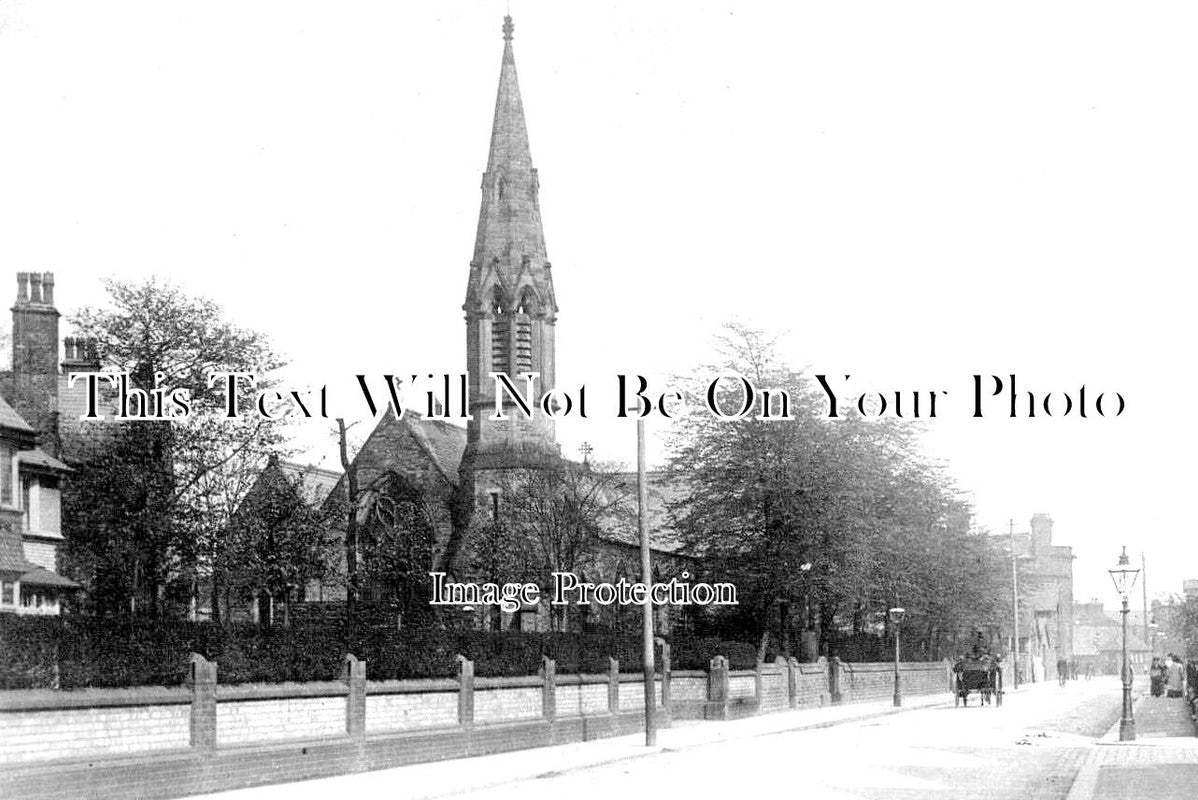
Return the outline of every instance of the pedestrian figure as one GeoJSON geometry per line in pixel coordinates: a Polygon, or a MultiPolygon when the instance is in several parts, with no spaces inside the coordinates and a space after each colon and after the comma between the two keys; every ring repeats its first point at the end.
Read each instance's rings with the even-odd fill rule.
{"type": "Polygon", "coordinates": [[[1084,670],[1085,678],[1087,681],[1091,679],[1093,671],[1093,664],[1087,660],[1084,670]]]}
{"type": "Polygon", "coordinates": [[[1149,670],[1150,682],[1150,692],[1152,697],[1160,697],[1163,692],[1165,681],[1165,667],[1161,658],[1153,657],[1149,670]]]}
{"type": "Polygon", "coordinates": [[[1170,654],[1166,667],[1166,671],[1165,686],[1167,697],[1172,698],[1181,698],[1183,695],[1184,675],[1181,664],[1175,655],[1170,654]]]}
{"type": "Polygon", "coordinates": [[[1067,661],[1063,658],[1059,658],[1057,661],[1057,665],[1059,686],[1064,686],[1067,679],[1067,672],[1068,668],[1067,661]]]}

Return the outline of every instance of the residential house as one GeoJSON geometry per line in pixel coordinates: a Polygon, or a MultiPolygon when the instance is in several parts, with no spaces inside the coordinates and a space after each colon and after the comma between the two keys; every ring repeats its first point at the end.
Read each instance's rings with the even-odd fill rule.
{"type": "MultiPolygon", "coordinates": [[[[23,614],[56,615],[61,612],[64,599],[77,590],[78,584],[58,574],[59,549],[62,545],[60,482],[72,471],[67,465],[41,447],[46,441],[33,426],[4,399],[0,397],[0,612],[23,614]]],[[[8,376],[18,375],[30,355],[26,340],[17,337],[26,332],[20,324],[20,318],[30,313],[45,314],[46,298],[52,299],[53,275],[37,275],[32,296],[28,292],[29,277],[22,272],[17,306],[14,310],[14,371],[8,376]]],[[[36,418],[44,422],[53,416],[39,413],[36,418]]]]}

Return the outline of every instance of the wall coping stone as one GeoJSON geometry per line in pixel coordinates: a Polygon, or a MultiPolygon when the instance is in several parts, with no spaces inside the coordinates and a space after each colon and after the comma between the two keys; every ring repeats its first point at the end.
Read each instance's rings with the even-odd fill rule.
{"type": "Polygon", "coordinates": [[[437,678],[433,679],[391,679],[374,681],[367,679],[367,696],[395,694],[457,692],[459,685],[456,678],[437,678]]]}
{"type": "Polygon", "coordinates": [[[507,676],[481,677],[476,674],[474,680],[474,686],[476,690],[508,688],[542,688],[544,679],[539,675],[527,676],[507,676]]]}
{"type": "Polygon", "coordinates": [[[218,680],[216,693],[218,702],[233,700],[264,700],[346,696],[350,688],[342,681],[324,682],[307,682],[303,683],[289,682],[274,684],[251,683],[237,684],[221,684],[218,680]]]}
{"type": "MultiPolygon", "coordinates": [[[[643,682],[643,673],[621,673],[619,676],[619,682],[624,683],[634,682],[639,683],[643,682]]],[[[661,673],[655,673],[655,682],[660,682],[662,678],[661,673]]],[[[706,673],[702,672],[697,674],[699,674],[705,677],[706,673]]]]}
{"type": "Polygon", "coordinates": [[[89,688],[64,690],[42,689],[0,691],[0,713],[8,712],[78,708],[133,707],[152,705],[189,705],[192,701],[192,691],[189,686],[175,687],[89,688]]]}

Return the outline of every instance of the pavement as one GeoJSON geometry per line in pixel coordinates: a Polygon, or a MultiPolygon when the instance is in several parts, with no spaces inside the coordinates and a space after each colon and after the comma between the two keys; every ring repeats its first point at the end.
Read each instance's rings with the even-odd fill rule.
{"type": "MultiPolygon", "coordinates": [[[[951,693],[905,697],[903,708],[894,708],[891,701],[800,709],[723,722],[680,721],[657,732],[656,746],[646,747],[643,733],[594,741],[407,766],[394,769],[204,795],[211,800],[289,800],[336,796],[417,798],[526,796],[530,784],[547,793],[553,787],[573,786],[575,796],[587,796],[594,783],[625,773],[656,776],[682,766],[704,764],[706,746],[725,744],[712,759],[732,758],[745,769],[753,769],[750,754],[779,750],[793,759],[794,738],[778,735],[845,725],[848,747],[869,747],[866,730],[885,738],[903,730],[915,746],[873,747],[874,761],[888,754],[872,771],[865,766],[848,772],[833,770],[833,782],[814,795],[822,799],[856,797],[884,785],[889,796],[928,797],[955,790],[933,772],[918,767],[940,766],[947,757],[976,779],[988,765],[966,750],[947,754],[910,724],[895,730],[885,718],[922,708],[949,717],[924,719],[922,723],[959,734],[975,748],[1000,754],[1013,743],[1037,751],[1020,759],[1028,768],[1028,779],[1002,796],[1016,798],[1023,789],[1069,800],[1195,800],[1198,796],[1198,741],[1182,700],[1138,696],[1135,706],[1137,741],[1119,743],[1117,723],[1096,743],[1091,713],[1095,705],[1078,705],[1079,684],[1061,693],[1054,682],[1026,685],[1009,697],[1011,710],[1024,709],[1049,719],[1070,721],[1053,729],[1033,732],[1023,714],[994,716],[983,728],[973,726],[984,717],[954,713],[951,693]],[[885,727],[864,729],[848,724],[857,722],[885,727]],[[1038,773],[1031,761],[1038,755],[1043,763],[1038,773]],[[1076,706],[1076,718],[1061,714],[1076,706]]],[[[991,797],[985,785],[968,796],[991,797]]],[[[1111,718],[1109,705],[1100,726],[1111,718]]]]}
{"type": "Polygon", "coordinates": [[[658,730],[656,746],[645,746],[645,733],[491,755],[418,764],[391,769],[196,796],[204,800],[295,800],[299,798],[374,797],[434,798],[488,790],[513,783],[694,748],[794,731],[817,729],[893,715],[907,710],[953,706],[953,695],[947,691],[933,695],[904,697],[902,708],[894,708],[892,700],[798,709],[720,722],[677,719],[671,727],[658,730]]]}
{"type": "Polygon", "coordinates": [[[1133,706],[1136,737],[1134,741],[1120,742],[1118,721],[1093,748],[1074,781],[1067,800],[1193,800],[1198,797],[1198,737],[1184,700],[1178,698],[1152,697],[1139,692],[1133,706]]]}

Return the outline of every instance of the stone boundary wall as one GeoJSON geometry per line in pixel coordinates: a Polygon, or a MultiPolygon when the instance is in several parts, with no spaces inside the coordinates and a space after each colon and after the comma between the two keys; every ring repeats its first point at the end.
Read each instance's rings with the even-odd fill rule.
{"type": "MultiPolygon", "coordinates": [[[[867,702],[892,698],[894,690],[894,663],[843,663],[841,687],[845,702],[867,702]]],[[[951,664],[947,662],[903,663],[900,673],[901,689],[903,694],[927,694],[939,692],[950,692],[952,688],[952,675],[951,664]]]]}
{"type": "MultiPolygon", "coordinates": [[[[219,686],[216,665],[194,655],[190,688],[0,691],[0,795],[31,799],[69,796],[163,798],[590,739],[633,732],[644,728],[644,692],[641,674],[621,674],[615,659],[606,674],[558,675],[554,661],[545,658],[539,675],[513,678],[475,677],[471,661],[458,656],[459,673],[456,679],[368,681],[365,663],[347,655],[342,681],[325,683],[219,686]]],[[[724,719],[833,703],[889,699],[893,691],[894,664],[801,663],[783,658],[750,670],[729,670],[726,659],[716,656],[707,671],[670,671],[667,652],[655,684],[659,724],[667,727],[674,718],[724,719]]],[[[901,665],[904,694],[949,693],[951,672],[948,662],[901,665]]]]}
{"type": "MultiPolygon", "coordinates": [[[[780,658],[771,663],[759,663],[755,670],[729,670],[726,658],[718,656],[712,659],[707,675],[707,697],[699,714],[705,719],[728,719],[786,709],[841,703],[868,702],[893,698],[895,665],[891,662],[853,664],[821,658],[812,664],[780,658]]],[[[946,661],[927,663],[903,662],[899,668],[902,693],[912,695],[951,692],[951,664],[946,661]]],[[[688,711],[675,706],[675,717],[688,711]]]]}

